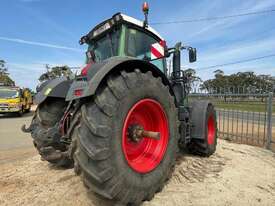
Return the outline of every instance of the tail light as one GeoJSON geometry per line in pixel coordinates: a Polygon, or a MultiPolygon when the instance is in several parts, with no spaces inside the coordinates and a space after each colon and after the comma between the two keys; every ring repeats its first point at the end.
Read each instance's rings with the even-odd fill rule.
{"type": "Polygon", "coordinates": [[[82,96],[83,93],[83,89],[78,89],[74,90],[74,96],[82,96]]]}

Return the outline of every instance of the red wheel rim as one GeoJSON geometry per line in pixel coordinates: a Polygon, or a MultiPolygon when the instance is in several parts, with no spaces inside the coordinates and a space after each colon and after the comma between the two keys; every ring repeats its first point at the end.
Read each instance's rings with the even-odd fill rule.
{"type": "Polygon", "coordinates": [[[215,125],[215,121],[213,115],[211,115],[208,119],[208,128],[207,126],[208,130],[207,139],[209,145],[210,145],[214,144],[216,132],[215,125]]]}
{"type": "Polygon", "coordinates": [[[124,123],[122,137],[122,147],[125,158],[128,164],[131,168],[137,172],[142,173],[146,173],[151,171],[157,167],[160,163],[164,156],[168,143],[169,136],[168,123],[164,110],[160,104],[156,101],[152,99],[144,99],[139,101],[131,108],[126,117],[124,123]],[[134,124],[137,124],[143,127],[144,129],[149,131],[160,132],[160,139],[156,140],[151,138],[144,137],[137,142],[131,140],[128,135],[128,127],[134,124]]]}

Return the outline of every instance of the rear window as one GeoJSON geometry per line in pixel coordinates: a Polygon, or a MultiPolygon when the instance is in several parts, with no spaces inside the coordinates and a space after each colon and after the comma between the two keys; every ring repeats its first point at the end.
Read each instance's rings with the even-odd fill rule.
{"type": "Polygon", "coordinates": [[[105,35],[101,38],[97,40],[92,41],[89,45],[88,50],[93,50],[95,54],[96,60],[98,62],[102,61],[113,56],[117,56],[118,54],[118,47],[120,30],[114,30],[116,31],[111,31],[105,35]]]}
{"type": "Polygon", "coordinates": [[[149,57],[150,59],[150,52],[151,46],[152,44],[157,42],[154,38],[146,34],[135,29],[129,29],[128,38],[128,43],[127,41],[128,49],[128,55],[135,57],[141,57],[139,58],[149,57]]]}
{"type": "MultiPolygon", "coordinates": [[[[144,60],[150,60],[151,58],[151,45],[157,42],[159,42],[158,41],[149,35],[138,30],[133,28],[129,28],[128,36],[127,41],[127,55],[130,56],[138,58],[144,60]]],[[[157,60],[151,61],[151,63],[158,67],[163,73],[164,71],[164,59],[159,59],[157,60]]]]}

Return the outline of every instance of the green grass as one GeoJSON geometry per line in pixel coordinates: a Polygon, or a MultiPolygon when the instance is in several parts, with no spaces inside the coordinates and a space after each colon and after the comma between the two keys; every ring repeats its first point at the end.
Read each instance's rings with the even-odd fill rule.
{"type": "MultiPolygon", "coordinates": [[[[232,99],[228,98],[226,103],[223,98],[207,97],[190,97],[188,98],[189,102],[191,102],[197,100],[208,100],[212,102],[217,108],[224,109],[229,109],[242,111],[261,112],[266,112],[267,108],[267,102],[266,104],[267,99],[266,98],[262,99],[264,100],[262,103],[261,98],[255,99],[253,99],[245,98],[247,99],[232,99]]],[[[273,114],[275,114],[275,99],[273,99],[273,103],[272,108],[273,114]]]]}
{"type": "MultiPolygon", "coordinates": [[[[228,109],[244,111],[261,112],[265,112],[266,110],[266,105],[265,103],[257,102],[227,102],[217,102],[213,101],[214,105],[218,108],[224,109],[228,109]]],[[[275,113],[275,103],[273,103],[273,113],[275,113]]]]}
{"type": "MultiPolygon", "coordinates": [[[[266,112],[267,108],[267,99],[265,98],[259,98],[253,99],[247,98],[243,99],[233,98],[227,98],[227,102],[224,101],[224,98],[210,97],[190,97],[188,98],[189,102],[191,102],[199,99],[202,100],[208,100],[212,102],[215,106],[216,107],[222,109],[229,109],[242,111],[257,112],[266,112]]],[[[273,98],[272,111],[273,114],[275,114],[275,98],[273,98]]]]}

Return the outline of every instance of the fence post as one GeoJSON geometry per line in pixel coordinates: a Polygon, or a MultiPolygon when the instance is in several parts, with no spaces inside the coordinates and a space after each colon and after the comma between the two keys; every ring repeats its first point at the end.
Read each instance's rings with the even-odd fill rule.
{"type": "Polygon", "coordinates": [[[271,149],[272,137],[272,108],[273,94],[274,93],[270,92],[268,98],[267,116],[267,146],[266,144],[267,149],[271,149]]]}

